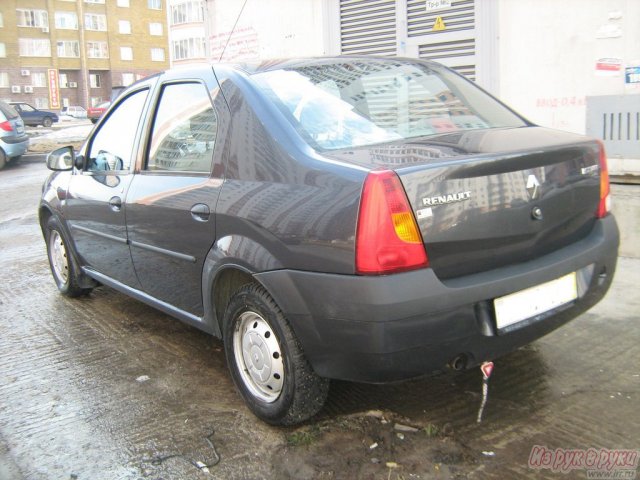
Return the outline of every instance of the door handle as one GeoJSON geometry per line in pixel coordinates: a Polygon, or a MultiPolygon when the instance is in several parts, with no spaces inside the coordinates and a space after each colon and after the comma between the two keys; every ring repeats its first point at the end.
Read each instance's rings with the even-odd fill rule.
{"type": "Polygon", "coordinates": [[[121,209],[122,205],[122,201],[120,197],[116,196],[113,196],[109,201],[109,205],[111,209],[115,212],[119,212],[121,209]]]}
{"type": "Polygon", "coordinates": [[[210,210],[207,204],[196,204],[190,210],[192,218],[197,221],[202,222],[208,222],[210,215],[210,210]]]}

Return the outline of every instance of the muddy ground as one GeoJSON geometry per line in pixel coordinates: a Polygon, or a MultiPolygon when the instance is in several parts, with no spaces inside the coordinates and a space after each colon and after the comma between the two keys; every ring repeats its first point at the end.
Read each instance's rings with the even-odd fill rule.
{"type": "Polygon", "coordinates": [[[480,401],[481,377],[478,370],[386,386],[333,382],[326,407],[314,420],[296,428],[273,428],[255,419],[235,391],[227,371],[220,342],[157,311],[108,288],[99,288],[86,298],[71,300],[59,295],[50,276],[44,244],[35,219],[41,184],[47,174],[42,157],[31,157],[0,172],[0,277],[3,287],[0,291],[0,479],[210,479],[315,478],[319,479],[532,478],[587,478],[584,469],[565,474],[531,469],[526,465],[533,445],[564,448],[640,448],[640,342],[639,313],[640,260],[621,258],[614,285],[604,302],[575,321],[530,346],[498,360],[491,382],[489,400],[482,424],[475,422],[480,401]]]}

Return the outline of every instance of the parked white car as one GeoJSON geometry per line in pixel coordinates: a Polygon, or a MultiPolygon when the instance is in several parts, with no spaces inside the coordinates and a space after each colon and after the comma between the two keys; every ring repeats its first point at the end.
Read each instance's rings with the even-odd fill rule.
{"type": "Polygon", "coordinates": [[[70,116],[76,118],[87,118],[87,111],[81,106],[67,106],[69,107],[64,107],[61,112],[62,115],[65,115],[70,116]]]}

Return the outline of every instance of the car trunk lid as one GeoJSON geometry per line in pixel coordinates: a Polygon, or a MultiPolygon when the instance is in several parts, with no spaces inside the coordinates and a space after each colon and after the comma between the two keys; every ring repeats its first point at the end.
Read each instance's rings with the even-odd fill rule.
{"type": "Polygon", "coordinates": [[[593,227],[600,198],[599,163],[599,147],[596,142],[576,135],[534,127],[466,132],[430,137],[416,141],[373,146],[340,153],[339,157],[344,160],[351,156],[356,164],[366,159],[379,168],[392,168],[399,175],[413,210],[427,250],[430,264],[438,276],[444,279],[466,275],[525,261],[564,247],[586,236],[593,227]]]}

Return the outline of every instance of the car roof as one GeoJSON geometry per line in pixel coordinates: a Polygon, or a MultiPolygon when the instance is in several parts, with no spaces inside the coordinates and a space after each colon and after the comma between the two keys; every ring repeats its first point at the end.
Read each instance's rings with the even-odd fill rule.
{"type": "Polygon", "coordinates": [[[434,63],[424,59],[420,59],[399,57],[371,56],[354,56],[347,55],[343,56],[323,57],[290,58],[288,59],[273,59],[260,62],[250,63],[239,63],[221,64],[232,68],[241,70],[249,74],[253,74],[282,69],[296,68],[334,64],[339,63],[354,62],[379,63],[381,62],[393,64],[404,63],[434,63]]]}
{"type": "Polygon", "coordinates": [[[175,67],[166,71],[155,74],[138,81],[137,83],[153,77],[165,74],[180,72],[187,76],[193,73],[201,73],[212,68],[217,71],[218,70],[234,71],[248,75],[282,69],[307,67],[349,62],[403,63],[412,63],[435,64],[429,60],[421,59],[398,57],[372,56],[335,56],[331,57],[314,57],[279,59],[274,59],[257,62],[236,63],[216,62],[203,62],[193,63],[182,66],[175,67]]]}

